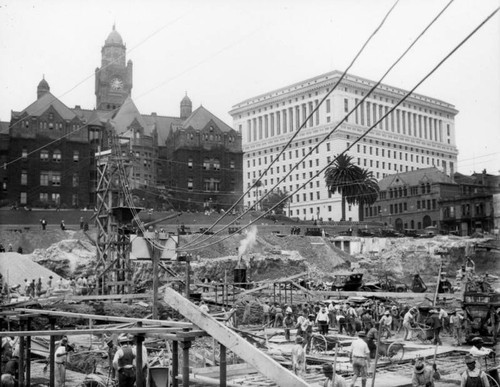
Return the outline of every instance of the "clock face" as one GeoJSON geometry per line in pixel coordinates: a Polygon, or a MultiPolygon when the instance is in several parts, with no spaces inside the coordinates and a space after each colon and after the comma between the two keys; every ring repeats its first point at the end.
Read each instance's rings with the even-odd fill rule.
{"type": "Polygon", "coordinates": [[[113,90],[122,90],[123,88],[123,81],[119,78],[113,78],[110,83],[112,91],[113,90]]]}

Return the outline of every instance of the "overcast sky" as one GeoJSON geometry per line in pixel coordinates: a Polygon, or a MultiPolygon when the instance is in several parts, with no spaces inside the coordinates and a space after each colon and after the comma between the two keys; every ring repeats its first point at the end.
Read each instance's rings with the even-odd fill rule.
{"type": "MultiPolygon", "coordinates": [[[[22,110],[36,99],[36,87],[44,74],[54,95],[69,107],[77,105],[90,109],[95,108],[94,71],[100,64],[101,48],[114,22],[127,47],[127,56],[134,64],[132,96],[141,113],[179,116],[179,102],[187,91],[195,109],[200,103],[230,125],[233,121],[228,112],[234,104],[253,96],[336,69],[343,71],[392,4],[394,0],[255,0],[131,1],[0,0],[0,121],[10,121],[10,110],[22,110]]],[[[459,151],[458,170],[463,173],[480,172],[484,167],[491,173],[500,174],[500,17],[498,13],[416,92],[452,103],[459,111],[456,120],[457,143],[459,151]]],[[[386,79],[384,83],[409,90],[461,40],[500,4],[499,0],[456,0],[406,58],[386,79]]],[[[351,70],[352,74],[376,80],[446,4],[448,0],[401,0],[380,31],[351,70]]]]}

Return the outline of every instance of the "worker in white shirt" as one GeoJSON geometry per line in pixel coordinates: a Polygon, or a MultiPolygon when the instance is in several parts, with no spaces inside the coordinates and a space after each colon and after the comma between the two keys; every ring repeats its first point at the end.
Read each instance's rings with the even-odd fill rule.
{"type": "Polygon", "coordinates": [[[392,335],[391,330],[392,320],[392,316],[391,316],[389,311],[385,311],[379,322],[381,327],[381,332],[380,336],[382,337],[384,335],[384,331],[387,335],[387,339],[391,337],[392,335]]]}
{"type": "Polygon", "coordinates": [[[55,368],[55,387],[65,387],[66,368],[66,364],[68,360],[68,354],[75,349],[68,343],[68,339],[65,335],[61,341],[55,352],[54,356],[55,368]]]}
{"type": "Polygon", "coordinates": [[[318,313],[315,320],[321,335],[328,335],[329,319],[327,308],[323,306],[318,313]]]}
{"type": "Polygon", "coordinates": [[[352,342],[349,352],[354,374],[352,379],[351,386],[354,386],[358,377],[361,377],[362,387],[366,387],[366,385],[368,374],[368,370],[370,362],[370,351],[368,346],[364,339],[366,335],[362,330],[358,334],[358,338],[352,342]]]}
{"type": "Polygon", "coordinates": [[[472,355],[468,354],[464,358],[467,368],[462,374],[460,387],[491,387],[486,373],[476,366],[476,361],[472,355]]]}
{"type": "Polygon", "coordinates": [[[470,350],[469,354],[474,357],[478,364],[479,368],[484,368],[486,364],[486,358],[488,358],[495,355],[492,349],[486,348],[483,346],[485,341],[480,337],[475,337],[471,340],[472,346],[470,350]]]}

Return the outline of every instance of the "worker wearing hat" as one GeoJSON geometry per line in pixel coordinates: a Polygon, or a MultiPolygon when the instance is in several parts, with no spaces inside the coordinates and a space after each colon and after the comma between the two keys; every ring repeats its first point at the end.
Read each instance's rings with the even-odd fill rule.
{"type": "Polygon", "coordinates": [[[392,317],[389,311],[387,310],[386,310],[381,318],[379,322],[381,327],[381,337],[386,333],[388,339],[392,336],[391,330],[392,322],[392,317]]]}
{"type": "MultiPolygon", "coordinates": [[[[132,387],[135,385],[136,377],[136,358],[137,356],[136,347],[132,345],[133,337],[129,335],[121,335],[118,339],[120,346],[116,352],[113,361],[113,366],[118,374],[118,387],[132,387]]],[[[147,361],[147,351],[144,345],[142,347],[143,372],[147,361]]]]}
{"type": "Polygon", "coordinates": [[[370,362],[370,351],[368,346],[365,340],[366,334],[361,330],[358,334],[358,338],[352,342],[349,352],[354,374],[352,380],[351,386],[354,386],[358,377],[361,377],[362,387],[366,387],[366,385],[368,374],[368,370],[370,362]]]}
{"type": "Polygon", "coordinates": [[[336,374],[334,370],[332,365],[329,363],[325,363],[322,367],[323,374],[325,375],[326,379],[323,384],[324,387],[347,387],[347,381],[340,375],[336,374]]]}
{"type": "Polygon", "coordinates": [[[440,318],[439,317],[439,313],[437,310],[431,309],[429,312],[429,316],[426,320],[425,323],[430,326],[433,330],[434,334],[433,342],[437,345],[442,345],[441,339],[440,338],[440,334],[442,327],[442,323],[440,318]]]}
{"type": "Polygon", "coordinates": [[[490,357],[495,355],[493,350],[488,348],[485,348],[483,339],[480,337],[474,337],[471,341],[472,346],[469,352],[470,355],[474,357],[477,361],[479,366],[480,366],[485,362],[486,362],[485,358],[490,357]]]}
{"type": "Polygon", "coordinates": [[[480,369],[476,367],[476,361],[472,355],[467,354],[464,359],[467,369],[462,373],[461,378],[461,387],[491,387],[487,376],[485,372],[480,369]]]}
{"type": "Polygon", "coordinates": [[[65,387],[66,378],[66,364],[68,360],[68,356],[70,352],[74,351],[74,348],[68,342],[67,336],[63,336],[54,354],[55,370],[55,387],[65,387]]]}
{"type": "Polygon", "coordinates": [[[435,387],[434,380],[440,380],[440,375],[435,364],[431,367],[426,365],[422,359],[417,359],[414,369],[412,380],[412,386],[417,387],[435,387]]]}
{"type": "Polygon", "coordinates": [[[295,320],[294,319],[291,310],[290,312],[286,312],[283,322],[284,333],[286,341],[290,341],[290,332],[292,328],[293,328],[295,324],[295,320]]]}
{"type": "Polygon", "coordinates": [[[450,318],[450,324],[452,328],[453,333],[453,337],[455,337],[457,341],[456,340],[456,345],[458,346],[462,345],[462,343],[463,337],[462,339],[463,331],[463,326],[465,318],[463,312],[461,308],[457,308],[450,318]]]}
{"type": "Polygon", "coordinates": [[[292,357],[292,370],[296,375],[301,376],[305,374],[306,368],[306,354],[305,349],[303,345],[304,344],[304,340],[301,336],[296,337],[294,347],[293,345],[291,353],[292,357]]]}

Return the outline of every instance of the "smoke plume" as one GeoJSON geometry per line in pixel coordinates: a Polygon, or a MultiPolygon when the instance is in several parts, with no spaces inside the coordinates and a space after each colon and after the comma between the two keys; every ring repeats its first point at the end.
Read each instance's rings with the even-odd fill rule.
{"type": "Polygon", "coordinates": [[[245,253],[248,250],[254,245],[256,241],[257,232],[257,228],[256,226],[252,226],[247,230],[246,235],[246,237],[242,240],[240,241],[240,245],[238,249],[238,257],[241,261],[241,258],[245,253]]]}

